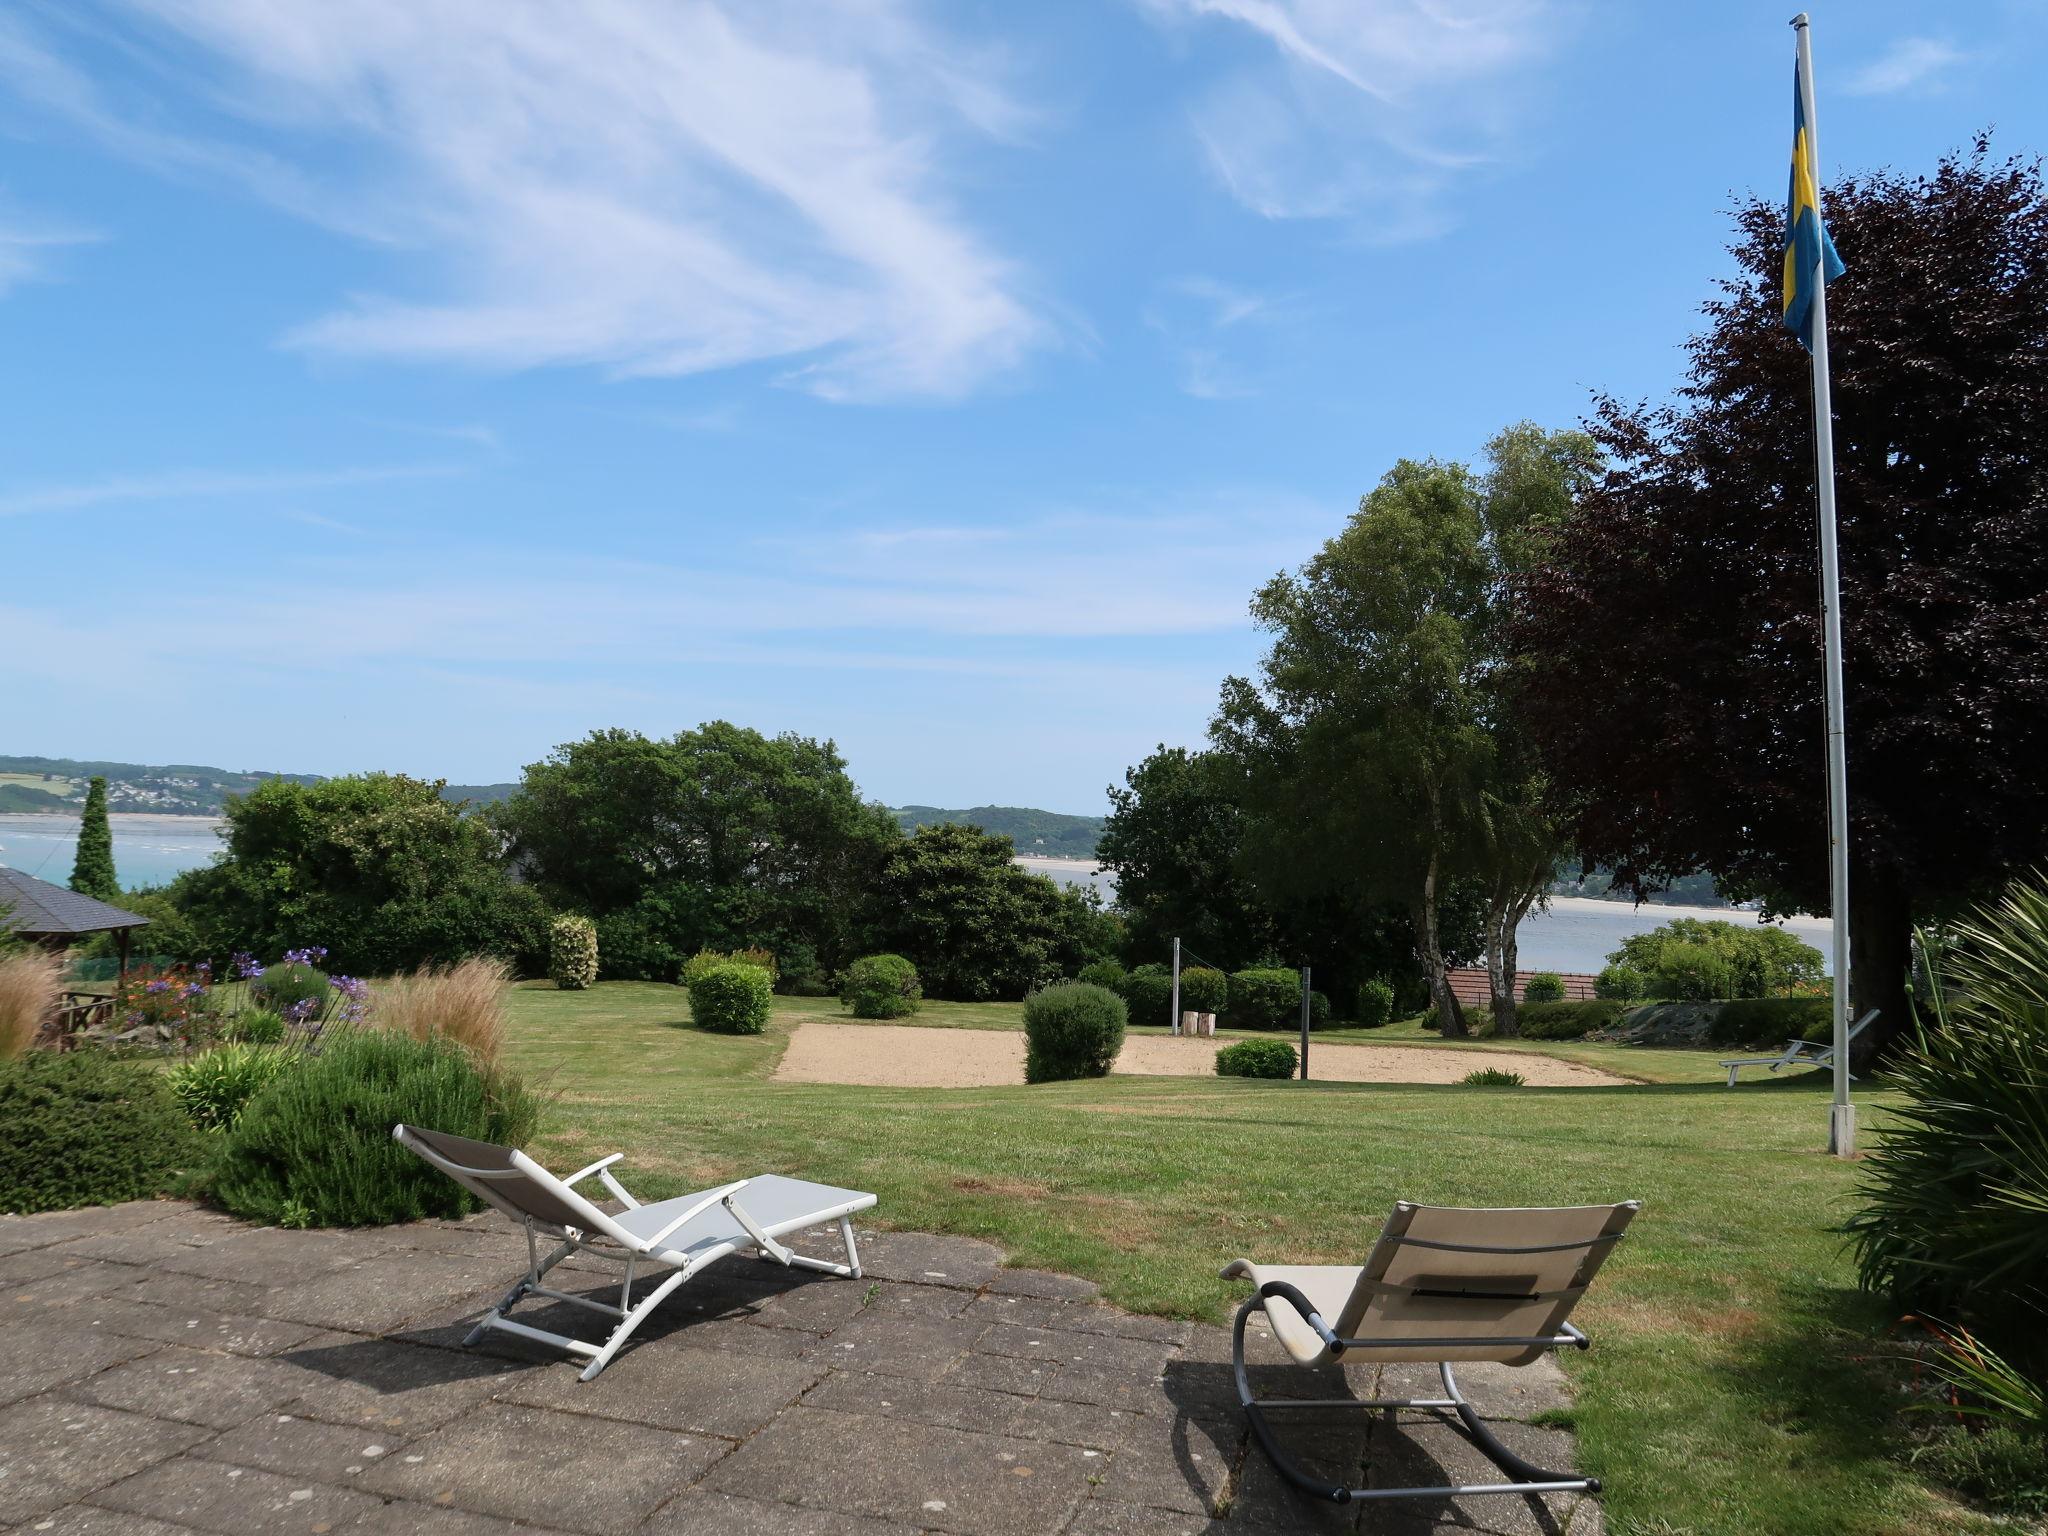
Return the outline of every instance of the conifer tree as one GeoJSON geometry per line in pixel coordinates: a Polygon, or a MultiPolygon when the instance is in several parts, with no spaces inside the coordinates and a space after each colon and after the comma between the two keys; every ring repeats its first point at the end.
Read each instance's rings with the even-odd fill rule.
{"type": "Polygon", "coordinates": [[[113,856],[112,841],[107,802],[107,780],[102,776],[94,776],[90,782],[82,818],[73,873],[69,882],[71,890],[108,902],[118,900],[120,893],[113,856]]]}

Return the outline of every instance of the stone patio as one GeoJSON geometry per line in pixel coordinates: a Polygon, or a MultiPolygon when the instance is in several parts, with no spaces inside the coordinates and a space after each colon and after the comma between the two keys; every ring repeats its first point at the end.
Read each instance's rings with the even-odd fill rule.
{"type": "MultiPolygon", "coordinates": [[[[1024,1536],[1164,1536],[1301,1531],[1599,1533],[1600,1509],[1591,1499],[1473,1499],[1462,1505],[1314,1505],[1283,1486],[1248,1438],[1231,1385],[1226,1331],[1117,1312],[1072,1277],[1004,1268],[999,1250],[970,1240],[905,1233],[861,1233],[866,1280],[843,1282],[735,1258],[685,1286],[595,1383],[580,1384],[575,1364],[502,1335],[464,1351],[463,1333],[524,1267],[524,1238],[500,1217],[341,1233],[256,1229],[184,1203],[145,1202],[0,1223],[0,1531],[88,1536],[337,1532],[483,1536],[514,1532],[720,1536],[1024,1536]]],[[[1320,1470],[1387,1486],[1495,1476],[1460,1436],[1427,1414],[1396,1425],[1358,1413],[1298,1418],[1301,1455],[1320,1470]]],[[[1516,1372],[1469,1367],[1460,1379],[1518,1451],[1551,1466],[1572,1462],[1570,1434],[1527,1422],[1566,1404],[1563,1376],[1549,1363],[1516,1372]]],[[[1272,1370],[1297,1395],[1421,1393],[1422,1379],[1363,1365],[1306,1392],[1299,1371],[1272,1370]]],[[[528,1306],[518,1315],[586,1338],[601,1320],[577,1308],[528,1306]]],[[[594,1267],[558,1285],[595,1293],[613,1271],[594,1267]]]]}

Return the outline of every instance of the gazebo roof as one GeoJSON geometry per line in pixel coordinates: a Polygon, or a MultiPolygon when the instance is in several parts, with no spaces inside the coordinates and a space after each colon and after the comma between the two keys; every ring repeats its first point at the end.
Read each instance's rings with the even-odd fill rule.
{"type": "Polygon", "coordinates": [[[0,926],[29,937],[81,935],[147,926],[148,918],[0,865],[0,917],[0,926]]]}

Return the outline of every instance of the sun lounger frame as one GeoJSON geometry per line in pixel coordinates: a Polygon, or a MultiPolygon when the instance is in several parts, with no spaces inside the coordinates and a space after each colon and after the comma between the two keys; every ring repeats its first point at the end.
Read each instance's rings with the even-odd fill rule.
{"type": "MultiPolygon", "coordinates": [[[[1763,1066],[1773,1073],[1791,1065],[1832,1066],[1834,1059],[1834,1044],[1813,1042],[1801,1038],[1789,1040],[1784,1052],[1774,1058],[1748,1058],[1723,1060],[1718,1064],[1727,1070],[1727,1086],[1731,1088],[1738,1086],[1738,1073],[1741,1068],[1763,1066]]],[[[1848,1033],[1848,1041],[1852,1046],[1857,1036],[1878,1016],[1880,1009],[1871,1009],[1851,1027],[1848,1033]]]]}
{"type": "Polygon", "coordinates": [[[576,1192],[574,1186],[595,1176],[628,1211],[644,1208],[610,1171],[624,1154],[613,1153],[561,1180],[517,1149],[495,1147],[400,1124],[393,1127],[393,1138],[523,1227],[528,1249],[527,1271],[467,1334],[462,1343],[471,1347],[495,1329],[589,1359],[579,1379],[589,1383],[608,1365],[635,1331],[679,1286],[721,1259],[739,1251],[754,1251],[762,1260],[855,1280],[863,1275],[850,1216],[877,1203],[874,1194],[844,1190],[831,1191],[848,1197],[779,1221],[761,1223],[739,1198],[754,1180],[743,1179],[681,1199],[691,1202],[650,1236],[638,1237],[576,1192]],[[516,1321],[507,1314],[530,1295],[571,1304],[618,1320],[609,1336],[599,1345],[516,1321]],[[624,1266],[616,1305],[550,1287],[544,1280],[557,1265],[578,1252],[624,1266]],[[666,1240],[712,1208],[723,1207],[743,1235],[683,1253],[666,1240]],[[807,1257],[777,1240],[787,1233],[836,1222],[845,1262],[807,1257]],[[635,1306],[630,1291],[645,1269],[673,1271],[635,1306]],[[491,1155],[498,1167],[459,1162],[449,1153],[455,1144],[491,1155]],[[543,1237],[556,1245],[542,1257],[543,1237]]]}
{"type": "MultiPolygon", "coordinates": [[[[1425,1360],[1437,1367],[1444,1393],[1436,1398],[1258,1398],[1250,1381],[1245,1345],[1249,1319],[1277,1302],[1292,1308],[1323,1343],[1323,1359],[1338,1361],[1348,1354],[1392,1354],[1409,1363],[1431,1351],[1547,1352],[1562,1348],[1588,1349],[1591,1340],[1569,1320],[1560,1320],[1554,1332],[1519,1336],[1490,1333],[1431,1336],[1340,1337],[1301,1289],[1283,1280],[1269,1280],[1236,1311],[1233,1334],[1233,1375],[1241,1407],[1262,1450],[1283,1479],[1314,1497],[1336,1503],[1601,1491],[1599,1479],[1547,1469],[1529,1461],[1504,1444],[1466,1400],[1448,1359],[1425,1360]],[[1287,1453],[1266,1416],[1273,1409],[1382,1411],[1391,1424],[1402,1409],[1455,1414],[1469,1440],[1506,1476],[1503,1482],[1386,1488],[1346,1487],[1305,1471],[1287,1453]]],[[[1610,1251],[1626,1238],[1625,1226],[1640,1207],[1633,1200],[1611,1208],[1619,1219],[1614,1229],[1584,1239],[1531,1245],[1502,1245],[1446,1242],[1405,1236],[1395,1231],[1417,1207],[1402,1201],[1374,1253],[1375,1261],[1389,1245],[1502,1257],[1578,1252],[1586,1255],[1582,1282],[1567,1289],[1573,1302],[1610,1251]]],[[[1240,1260],[1224,1268],[1224,1277],[1245,1274],[1253,1267],[1240,1260]]],[[[1371,1259],[1359,1275],[1370,1276],[1376,1266],[1371,1259]]]]}

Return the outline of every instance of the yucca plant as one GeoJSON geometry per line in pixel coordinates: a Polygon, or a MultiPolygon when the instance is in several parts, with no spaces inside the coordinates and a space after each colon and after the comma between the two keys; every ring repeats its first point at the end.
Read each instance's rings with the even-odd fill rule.
{"type": "Polygon", "coordinates": [[[1923,1313],[1954,1319],[2008,1351],[2027,1372],[2048,1370],[2048,1140],[2048,891],[2038,879],[2013,883],[1999,900],[1954,926],[1941,942],[1941,963],[1924,977],[1928,1005],[1915,1041],[1893,1068],[1906,1102],[1884,1122],[1882,1149],[1866,1163],[1861,1189],[1866,1204],[1847,1224],[1862,1283],[1923,1313]]]}

